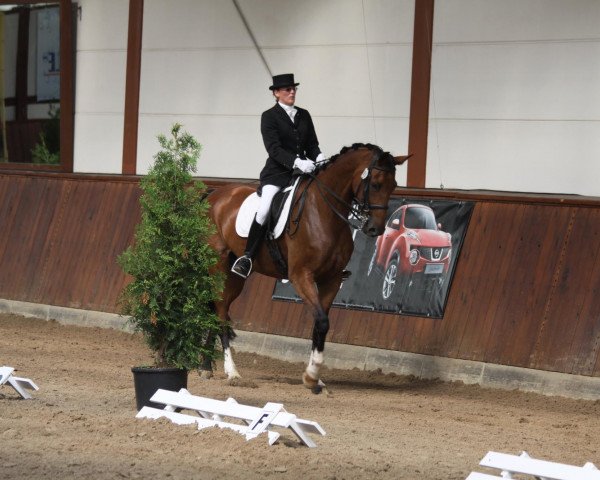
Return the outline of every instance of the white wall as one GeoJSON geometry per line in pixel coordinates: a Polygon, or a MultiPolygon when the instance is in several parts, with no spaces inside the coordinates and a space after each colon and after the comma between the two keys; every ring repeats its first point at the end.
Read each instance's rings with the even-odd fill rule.
{"type": "Polygon", "coordinates": [[[128,0],[79,0],[81,15],[78,21],[77,34],[75,121],[74,164],[74,172],[99,173],[121,173],[122,165],[124,99],[128,19],[128,0]]]}
{"type": "Polygon", "coordinates": [[[600,3],[596,0],[503,0],[444,0],[435,3],[432,87],[427,174],[427,187],[438,188],[484,189],[533,192],[572,193],[600,196],[600,55],[600,3]]]}
{"type": "MultiPolygon", "coordinates": [[[[355,142],[373,142],[396,154],[405,153],[407,148],[412,45],[413,0],[393,1],[363,0],[239,0],[239,4],[274,74],[293,72],[300,83],[297,104],[310,110],[315,123],[322,149],[328,156],[355,142]]],[[[232,1],[179,0],[176,8],[167,0],[145,0],[138,153],[138,173],[146,172],[157,149],[156,133],[167,132],[172,122],[179,122],[203,144],[203,150],[197,174],[201,176],[220,177],[257,178],[267,156],[260,136],[260,114],[275,102],[268,88],[271,80],[232,1]]],[[[406,173],[404,167],[399,173],[399,182],[405,183],[406,173]]]]}
{"type": "MultiPolygon", "coordinates": [[[[600,2],[593,0],[437,0],[435,8],[427,187],[586,194],[600,196],[600,89],[600,2]]],[[[301,85],[296,103],[312,112],[323,151],[330,156],[352,142],[374,142],[397,155],[407,152],[414,0],[238,0],[273,73],[294,72],[301,85]]],[[[158,148],[156,134],[167,133],[174,122],[182,123],[204,146],[197,174],[210,177],[257,178],[266,157],[259,130],[260,114],[274,103],[268,88],[271,81],[231,0],[145,0],[138,147],[138,173],[146,173],[158,148]]],[[[121,173],[128,0],[81,0],[82,14],[78,29],[75,153],[75,171],[121,173]]],[[[398,183],[406,184],[406,166],[398,172],[398,183]]]]}

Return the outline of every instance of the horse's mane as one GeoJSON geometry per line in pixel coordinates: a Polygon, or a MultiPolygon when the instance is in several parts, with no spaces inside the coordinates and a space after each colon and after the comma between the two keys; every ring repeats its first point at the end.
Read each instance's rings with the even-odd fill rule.
{"type": "Polygon", "coordinates": [[[331,165],[340,157],[349,151],[355,151],[359,149],[366,149],[373,152],[377,162],[381,161],[386,163],[383,168],[394,169],[395,167],[393,156],[388,152],[384,152],[379,146],[368,143],[367,144],[361,143],[355,143],[350,146],[344,146],[339,153],[330,157],[328,162],[319,167],[319,171],[323,170],[331,165]]]}

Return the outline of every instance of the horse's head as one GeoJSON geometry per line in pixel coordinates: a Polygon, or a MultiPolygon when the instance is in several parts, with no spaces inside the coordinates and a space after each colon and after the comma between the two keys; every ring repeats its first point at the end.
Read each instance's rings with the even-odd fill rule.
{"type": "Polygon", "coordinates": [[[395,178],[395,167],[405,162],[411,155],[395,157],[377,147],[372,150],[368,163],[357,171],[354,182],[355,202],[359,205],[359,210],[365,220],[362,230],[366,235],[373,237],[381,235],[385,228],[389,199],[397,185],[395,178]]]}

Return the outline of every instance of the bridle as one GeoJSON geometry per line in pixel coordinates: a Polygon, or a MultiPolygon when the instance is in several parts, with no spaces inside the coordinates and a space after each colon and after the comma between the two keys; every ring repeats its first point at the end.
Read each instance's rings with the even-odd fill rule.
{"type": "Polygon", "coordinates": [[[372,160],[370,165],[363,172],[361,176],[361,182],[357,188],[357,190],[354,194],[353,198],[353,202],[358,204],[360,211],[368,213],[372,210],[376,210],[380,209],[387,210],[389,205],[373,204],[370,203],[370,180],[373,169],[388,173],[395,173],[395,167],[391,168],[386,168],[378,166],[376,164],[380,157],[377,157],[372,160]],[[357,193],[362,185],[363,189],[363,199],[362,203],[359,202],[357,193]]]}
{"type": "MultiPolygon", "coordinates": [[[[298,213],[292,221],[296,226],[295,232],[289,232],[292,236],[296,231],[304,208],[305,198],[309,185],[314,182],[322,198],[335,215],[352,228],[359,230],[363,228],[368,221],[373,210],[387,210],[389,205],[375,204],[370,203],[370,181],[373,169],[389,173],[395,173],[395,166],[391,168],[387,168],[376,165],[383,155],[390,155],[385,152],[374,153],[369,166],[365,168],[361,176],[361,181],[353,193],[353,197],[350,203],[343,199],[329,187],[319,180],[317,174],[314,173],[304,174],[310,178],[300,196],[295,203],[300,203],[298,213]],[[350,212],[347,217],[339,211],[328,197],[332,197],[350,212]],[[358,194],[362,189],[362,200],[358,198],[358,194]]],[[[327,163],[330,161],[326,161],[322,163],[327,163]]]]}

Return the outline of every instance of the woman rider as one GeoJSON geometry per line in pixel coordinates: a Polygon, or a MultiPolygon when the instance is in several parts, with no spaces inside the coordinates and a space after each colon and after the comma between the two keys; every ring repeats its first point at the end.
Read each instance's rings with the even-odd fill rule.
{"type": "Polygon", "coordinates": [[[272,77],[273,84],[269,87],[277,101],[273,107],[263,113],[261,119],[261,132],[268,157],[266,164],[260,174],[260,203],[249,233],[244,254],[235,261],[231,271],[246,279],[252,270],[252,259],[258,250],[266,232],[268,215],[273,198],[277,192],[291,183],[294,168],[304,173],[311,173],[315,168],[315,163],[324,160],[324,156],[321,152],[311,117],[308,111],[294,105],[298,84],[294,82],[294,74],[281,74],[272,77]]]}

